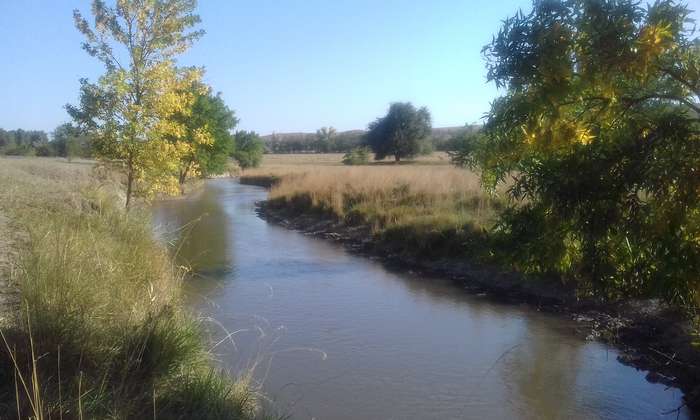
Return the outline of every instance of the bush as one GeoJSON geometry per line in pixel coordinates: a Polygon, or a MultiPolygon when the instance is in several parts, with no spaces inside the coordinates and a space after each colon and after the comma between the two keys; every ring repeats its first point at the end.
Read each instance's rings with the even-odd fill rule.
{"type": "Polygon", "coordinates": [[[352,150],[344,155],[342,160],[343,164],[348,165],[366,165],[369,161],[371,151],[365,147],[359,147],[352,150]]]}

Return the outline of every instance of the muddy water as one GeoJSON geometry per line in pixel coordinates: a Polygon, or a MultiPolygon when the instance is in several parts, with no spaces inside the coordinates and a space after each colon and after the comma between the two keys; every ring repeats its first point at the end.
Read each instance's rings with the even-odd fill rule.
{"type": "MultiPolygon", "coordinates": [[[[216,346],[213,351],[224,368],[234,373],[250,371],[276,409],[297,419],[503,419],[613,419],[676,418],[677,413],[661,414],[681,405],[681,391],[645,381],[645,373],[617,362],[615,351],[599,343],[585,341],[572,333],[575,325],[568,320],[538,312],[529,307],[494,303],[483,297],[467,294],[450,282],[391,271],[378,262],[348,253],[340,246],[266,223],[255,215],[254,203],[267,197],[263,188],[242,185],[230,180],[209,181],[203,192],[192,199],[161,202],[155,210],[155,219],[161,233],[178,249],[178,260],[193,267],[196,273],[187,283],[189,306],[203,317],[216,346]]],[[[690,416],[681,410],[680,419],[690,416]]]]}

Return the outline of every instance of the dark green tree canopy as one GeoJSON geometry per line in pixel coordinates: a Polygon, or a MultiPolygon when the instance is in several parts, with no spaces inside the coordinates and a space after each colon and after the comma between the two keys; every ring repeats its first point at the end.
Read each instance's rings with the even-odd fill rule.
{"type": "Polygon", "coordinates": [[[196,129],[196,125],[202,127],[206,126],[213,135],[213,143],[197,149],[197,157],[202,173],[206,175],[223,173],[230,155],[235,149],[235,141],[232,133],[239,121],[232,110],[226,105],[220,93],[214,95],[210,93],[206,95],[198,95],[193,108],[192,122],[187,124],[189,128],[196,129]]]}
{"type": "Polygon", "coordinates": [[[253,131],[238,131],[235,136],[236,149],[232,156],[237,161],[241,168],[246,169],[259,166],[262,161],[262,159],[265,149],[264,143],[259,135],[253,131]]]}
{"type": "Polygon", "coordinates": [[[51,143],[55,151],[57,156],[61,156],[70,159],[74,157],[91,157],[91,144],[90,137],[83,131],[71,123],[65,123],[60,125],[53,131],[51,143]]]}
{"type": "Polygon", "coordinates": [[[421,141],[429,135],[431,130],[431,115],[426,107],[416,109],[412,103],[392,103],[385,117],[380,118],[369,124],[366,136],[366,142],[375,154],[375,159],[380,160],[393,155],[397,162],[404,158],[409,158],[417,155],[420,151],[421,141]]]}
{"type": "MultiPolygon", "coordinates": [[[[186,112],[176,113],[172,118],[186,129],[185,137],[191,146],[188,152],[182,153],[179,174],[179,181],[182,186],[188,176],[195,175],[191,172],[197,170],[204,177],[223,173],[226,169],[229,157],[235,148],[235,141],[232,132],[238,123],[235,112],[228,108],[220,93],[213,95],[212,90],[196,81],[190,88],[191,92],[195,97],[193,104],[186,112]],[[208,141],[197,141],[198,136],[204,136],[208,141]]],[[[182,141],[180,137],[173,137],[172,142],[182,141]]]]}

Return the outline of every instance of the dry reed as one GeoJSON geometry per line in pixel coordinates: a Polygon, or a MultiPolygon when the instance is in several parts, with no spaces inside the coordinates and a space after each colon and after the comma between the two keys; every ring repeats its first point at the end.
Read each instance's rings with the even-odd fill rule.
{"type": "Polygon", "coordinates": [[[468,252],[472,242],[482,236],[494,223],[497,211],[502,207],[503,199],[487,193],[481,187],[478,174],[444,164],[422,165],[421,164],[348,166],[305,164],[283,164],[280,157],[277,162],[248,172],[242,178],[243,182],[263,184],[266,179],[274,182],[269,195],[270,206],[298,213],[314,213],[332,217],[350,224],[369,226],[376,239],[393,246],[399,246],[401,251],[424,255],[448,254],[453,255],[468,252]]]}

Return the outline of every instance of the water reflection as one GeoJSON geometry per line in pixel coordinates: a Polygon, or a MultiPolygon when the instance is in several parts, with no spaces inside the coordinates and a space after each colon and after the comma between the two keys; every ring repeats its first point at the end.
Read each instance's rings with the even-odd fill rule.
{"type": "Polygon", "coordinates": [[[515,403],[515,409],[521,418],[530,419],[563,419],[590,418],[590,413],[578,413],[572,410],[577,407],[576,401],[577,395],[570,391],[575,390],[579,372],[583,368],[582,357],[584,342],[562,335],[559,345],[554,345],[542,335],[550,335],[538,330],[539,326],[526,319],[522,335],[503,357],[500,372],[509,394],[508,400],[515,403]]]}
{"type": "MultiPolygon", "coordinates": [[[[214,185],[209,185],[191,198],[176,199],[159,202],[154,213],[154,221],[157,233],[168,243],[175,257],[177,264],[190,268],[192,275],[204,277],[215,281],[197,282],[202,286],[210,286],[209,289],[218,286],[215,280],[225,278],[232,269],[233,254],[230,246],[232,234],[230,220],[223,208],[220,195],[222,191],[214,185]]],[[[205,296],[209,290],[201,289],[200,293],[205,296]]]]}
{"type": "Polygon", "coordinates": [[[236,330],[235,343],[215,348],[221,364],[236,372],[258,363],[255,374],[277,406],[294,418],[369,419],[521,418],[525,419],[660,418],[660,412],[680,406],[680,392],[644,381],[644,374],[615,361],[615,353],[600,344],[586,342],[571,334],[573,324],[563,319],[539,313],[528,307],[495,303],[463,292],[454,282],[391,271],[378,262],[349,254],[341,246],[266,223],[254,215],[254,201],[265,199],[265,190],[225,180],[211,181],[197,198],[160,203],[155,210],[155,219],[171,233],[169,237],[180,251],[179,259],[192,265],[200,275],[189,280],[192,309],[216,320],[211,325],[215,343],[236,330]],[[195,220],[199,221],[182,230],[176,229],[195,220]]]}

